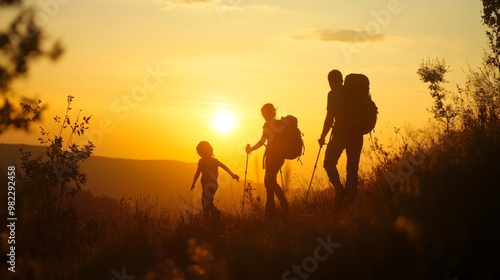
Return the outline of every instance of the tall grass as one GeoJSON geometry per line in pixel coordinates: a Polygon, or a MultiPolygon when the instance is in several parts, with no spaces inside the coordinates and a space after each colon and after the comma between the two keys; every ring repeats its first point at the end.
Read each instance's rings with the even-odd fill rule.
{"type": "Polygon", "coordinates": [[[499,224],[500,216],[498,178],[500,151],[500,130],[495,126],[487,129],[471,127],[437,136],[427,130],[404,132],[405,136],[398,148],[385,148],[373,140],[368,156],[375,164],[370,172],[361,173],[359,192],[353,206],[341,211],[334,211],[334,191],[324,184],[313,188],[308,201],[304,201],[305,192],[289,192],[291,212],[287,218],[279,216],[273,221],[262,220],[263,206],[258,201],[248,202],[244,214],[239,207],[224,207],[224,218],[220,224],[204,224],[200,215],[193,215],[189,221],[183,221],[177,211],[161,208],[156,200],[148,197],[123,199],[115,204],[118,210],[113,213],[106,213],[96,208],[86,215],[80,214],[63,223],[44,221],[34,222],[26,215],[26,223],[18,230],[23,249],[19,254],[19,270],[14,278],[8,272],[1,275],[8,279],[110,279],[125,272],[136,279],[280,279],[285,272],[303,264],[304,260],[313,256],[320,237],[341,245],[311,273],[306,273],[312,279],[443,279],[457,276],[461,279],[490,279],[497,276],[499,224]],[[388,179],[387,172],[399,177],[396,183],[388,179]],[[406,162],[411,163],[411,171],[407,167],[406,162]]]}
{"type": "MultiPolygon", "coordinates": [[[[280,212],[275,220],[263,220],[263,202],[254,198],[246,202],[245,212],[241,211],[240,205],[223,206],[223,220],[219,223],[205,223],[196,208],[185,220],[178,211],[161,207],[156,199],[148,197],[124,198],[118,202],[94,198],[88,204],[106,201],[106,207],[90,207],[84,212],[69,211],[64,221],[38,220],[33,208],[36,197],[30,196],[30,186],[25,186],[22,195],[23,219],[19,226],[18,271],[15,275],[2,270],[1,279],[116,279],[131,275],[138,279],[454,279],[495,279],[499,278],[500,194],[498,173],[500,169],[500,124],[498,108],[498,91],[488,95],[476,88],[483,84],[474,75],[476,90],[467,88],[471,101],[464,106],[463,100],[450,107],[457,119],[447,119],[445,130],[439,120],[422,129],[395,129],[393,141],[386,147],[375,138],[367,142],[364,156],[371,165],[360,174],[359,191],[353,206],[339,210],[334,207],[334,192],[327,182],[321,181],[312,189],[307,203],[304,198],[308,182],[297,181],[303,188],[288,191],[291,212],[286,217],[280,212]],[[316,250],[323,240],[339,245],[317,260],[316,250]]],[[[8,247],[3,237],[3,249],[8,247]]]]}
{"type": "MultiPolygon", "coordinates": [[[[354,205],[341,211],[334,211],[334,192],[326,186],[314,187],[306,204],[300,191],[290,198],[290,215],[271,221],[262,220],[262,205],[256,202],[243,213],[239,207],[225,209],[223,221],[219,224],[206,225],[198,215],[186,222],[176,213],[162,208],[152,198],[122,199],[119,204],[119,211],[113,214],[95,212],[70,224],[61,224],[61,228],[47,228],[56,240],[44,243],[35,243],[29,249],[36,254],[21,256],[18,279],[110,279],[114,277],[113,271],[119,275],[123,272],[138,279],[280,279],[287,270],[292,271],[293,266],[301,267],[305,259],[313,256],[320,237],[341,245],[311,273],[307,273],[309,279],[442,279],[459,276],[459,279],[492,279],[497,276],[499,226],[500,214],[498,180],[497,174],[500,169],[500,130],[475,131],[469,129],[446,134],[440,137],[424,132],[412,131],[400,148],[387,150],[373,141],[371,157],[379,161],[372,171],[361,175],[359,192],[354,205]],[[419,153],[425,155],[412,168],[391,190],[386,172],[397,173],[399,164],[419,153]]],[[[288,279],[300,279],[298,275],[291,274],[288,279]]],[[[23,230],[30,231],[28,224],[23,230]]]]}

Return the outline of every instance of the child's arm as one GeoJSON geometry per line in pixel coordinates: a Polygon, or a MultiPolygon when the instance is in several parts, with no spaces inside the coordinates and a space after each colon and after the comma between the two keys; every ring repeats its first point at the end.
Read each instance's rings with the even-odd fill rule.
{"type": "Polygon", "coordinates": [[[229,174],[231,175],[231,177],[239,182],[239,176],[235,174],[225,165],[219,161],[219,166],[223,169],[229,174]]]}
{"type": "Polygon", "coordinates": [[[191,188],[191,190],[195,189],[195,184],[199,177],[201,173],[201,171],[199,167],[198,168],[194,176],[194,178],[191,188]]]}

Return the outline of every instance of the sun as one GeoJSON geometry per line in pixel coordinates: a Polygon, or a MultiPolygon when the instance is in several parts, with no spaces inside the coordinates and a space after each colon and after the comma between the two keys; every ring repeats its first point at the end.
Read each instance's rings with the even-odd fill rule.
{"type": "Polygon", "coordinates": [[[216,113],[215,113],[212,124],[216,131],[222,133],[228,133],[232,131],[235,125],[235,118],[234,114],[228,111],[220,111],[216,113]]]}

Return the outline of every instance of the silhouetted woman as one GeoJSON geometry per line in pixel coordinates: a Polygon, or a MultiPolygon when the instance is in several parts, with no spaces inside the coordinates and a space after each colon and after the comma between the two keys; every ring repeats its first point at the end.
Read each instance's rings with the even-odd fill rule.
{"type": "Polygon", "coordinates": [[[197,146],[196,149],[201,158],[198,163],[198,168],[195,174],[191,189],[192,191],[195,187],[195,184],[201,173],[201,182],[203,191],[202,196],[202,203],[204,218],[205,221],[218,221],[221,216],[221,212],[214,204],[214,197],[218,187],[217,178],[218,180],[218,168],[220,167],[230,174],[234,180],[239,181],[239,176],[233,173],[229,168],[214,157],[213,149],[209,142],[205,141],[201,141],[197,146]]]}
{"type": "Polygon", "coordinates": [[[266,122],[263,127],[263,131],[261,139],[252,147],[248,144],[245,151],[249,153],[263,146],[267,142],[264,161],[265,173],[264,183],[267,195],[265,213],[265,218],[270,218],[274,216],[275,206],[274,195],[276,195],[285,214],[288,212],[288,203],[283,190],[279,185],[277,181],[277,175],[283,165],[285,160],[284,156],[279,154],[279,149],[277,149],[277,143],[273,141],[277,132],[278,134],[284,129],[284,125],[281,120],[276,120],[276,109],[272,104],[268,103],[261,108],[262,115],[266,122]]]}

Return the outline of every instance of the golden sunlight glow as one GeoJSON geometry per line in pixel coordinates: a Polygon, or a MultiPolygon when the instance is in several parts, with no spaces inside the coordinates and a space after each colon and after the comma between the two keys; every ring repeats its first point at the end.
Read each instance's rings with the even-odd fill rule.
{"type": "Polygon", "coordinates": [[[212,124],[216,131],[222,133],[227,133],[231,132],[235,125],[235,117],[233,113],[228,111],[220,111],[216,113],[215,113],[212,124]]]}

